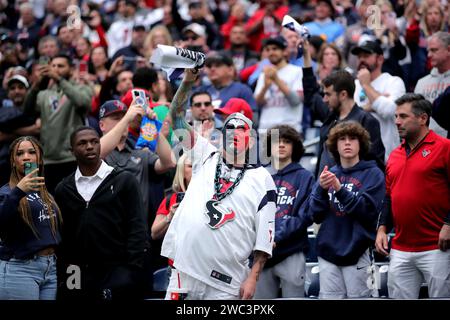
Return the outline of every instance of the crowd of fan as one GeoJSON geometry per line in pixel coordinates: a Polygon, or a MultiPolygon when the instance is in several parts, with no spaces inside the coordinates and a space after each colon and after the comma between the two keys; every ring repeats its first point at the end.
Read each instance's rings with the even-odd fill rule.
{"type": "MultiPolygon", "coordinates": [[[[158,44],[171,45],[206,53],[206,63],[194,85],[190,100],[189,121],[213,119],[216,129],[222,126],[221,114],[234,110],[229,101],[238,98],[245,100],[251,108],[241,110],[261,133],[278,125],[288,125],[304,135],[309,128],[321,126],[320,141],[316,177],[334,162],[325,144],[330,129],[341,119],[348,117],[359,122],[370,132],[372,158],[382,170],[390,154],[400,143],[394,116],[397,99],[408,92],[420,93],[434,105],[430,128],[442,136],[449,137],[450,118],[447,105],[450,83],[450,6],[446,0],[307,0],[303,1],[273,0],[233,0],[223,1],[189,0],[102,0],[82,1],[60,0],[42,1],[0,1],[0,187],[10,181],[10,143],[19,136],[35,136],[42,143],[47,188],[52,195],[58,183],[77,169],[76,160],[70,150],[70,134],[83,125],[92,127],[101,135],[109,132],[120,119],[110,126],[106,120],[117,111],[132,110],[132,88],[142,88],[149,98],[155,117],[164,123],[171,102],[181,80],[168,81],[165,72],[148,61],[158,44]],[[336,92],[339,79],[332,78],[335,70],[355,85],[353,89],[345,87],[348,101],[352,102],[347,111],[345,106],[334,110],[326,88],[334,85],[336,92]],[[310,37],[303,38],[294,31],[281,27],[281,21],[287,13],[309,29],[310,37]],[[361,109],[360,113],[348,116],[355,102],[361,109]]],[[[175,166],[159,148],[154,159],[147,159],[154,167],[152,172],[139,172],[145,206],[148,211],[150,228],[158,211],[163,207],[165,192],[172,180],[164,173],[175,166]]],[[[139,135],[140,117],[133,117],[142,112],[135,111],[126,121],[128,128],[127,145],[131,150],[139,135]]],[[[158,252],[159,241],[153,240],[152,258],[153,270],[165,265],[158,252]]],[[[119,143],[120,137],[116,140],[102,140],[102,159],[114,149],[119,143]]],[[[172,133],[166,128],[169,143],[172,133]]],[[[111,162],[120,163],[120,159],[110,158],[111,162]]]]}

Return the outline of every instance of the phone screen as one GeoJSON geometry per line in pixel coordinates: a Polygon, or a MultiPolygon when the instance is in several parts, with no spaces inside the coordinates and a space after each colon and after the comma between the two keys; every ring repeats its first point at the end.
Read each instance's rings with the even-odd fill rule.
{"type": "Polygon", "coordinates": [[[177,197],[176,202],[179,203],[182,201],[185,195],[185,193],[183,192],[179,192],[178,194],[177,192],[177,197]]]}
{"type": "Polygon", "coordinates": [[[87,63],[84,61],[80,61],[79,64],[79,71],[80,73],[84,73],[87,72],[87,63]]]}
{"type": "Polygon", "coordinates": [[[41,56],[39,59],[39,64],[42,65],[48,65],[49,61],[49,58],[46,56],[41,56]]]}
{"type": "MultiPolygon", "coordinates": [[[[31,162],[25,162],[24,165],[24,175],[27,175],[33,171],[38,168],[37,163],[31,162]]],[[[38,175],[38,174],[37,172],[32,176],[37,177],[38,175]]]]}

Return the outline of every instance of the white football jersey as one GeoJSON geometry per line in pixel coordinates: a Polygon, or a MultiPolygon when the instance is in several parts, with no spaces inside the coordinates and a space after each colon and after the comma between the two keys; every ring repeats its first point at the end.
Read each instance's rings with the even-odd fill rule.
{"type": "MultiPolygon", "coordinates": [[[[192,178],[184,198],[176,212],[164,239],[162,247],[161,255],[174,260],[174,267],[190,276],[211,286],[234,295],[239,295],[240,284],[246,279],[249,273],[249,257],[254,250],[263,251],[271,256],[274,236],[274,224],[276,208],[276,193],[275,185],[271,176],[264,167],[249,167],[238,185],[233,192],[222,200],[219,205],[208,202],[214,197],[214,180],[217,161],[222,161],[217,149],[201,136],[197,136],[197,140],[191,152],[192,162],[194,170],[192,178]]],[[[221,179],[222,185],[230,185],[239,173],[240,169],[228,168],[231,172],[223,172],[223,175],[230,179],[230,184],[221,179]]]]}

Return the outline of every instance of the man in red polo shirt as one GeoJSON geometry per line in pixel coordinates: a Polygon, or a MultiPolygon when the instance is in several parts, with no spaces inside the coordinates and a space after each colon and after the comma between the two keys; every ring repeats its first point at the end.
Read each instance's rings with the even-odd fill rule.
{"type": "Polygon", "coordinates": [[[402,144],[391,152],[386,169],[386,210],[381,214],[376,242],[377,251],[385,255],[390,254],[390,262],[388,282],[389,298],[418,299],[421,285],[425,280],[428,286],[428,293],[431,298],[450,297],[450,140],[443,138],[428,128],[432,109],[431,103],[421,95],[409,93],[396,100],[397,108],[395,114],[399,135],[403,139],[402,144]],[[387,234],[393,222],[395,234],[392,243],[392,250],[388,252],[387,234]]]}

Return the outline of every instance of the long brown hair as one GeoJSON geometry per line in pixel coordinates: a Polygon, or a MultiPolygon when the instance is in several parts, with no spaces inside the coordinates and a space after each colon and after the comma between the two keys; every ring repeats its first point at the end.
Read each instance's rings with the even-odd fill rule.
{"type": "MultiPolygon", "coordinates": [[[[23,176],[20,171],[16,166],[15,159],[19,145],[25,141],[29,141],[35,149],[37,158],[37,162],[39,169],[40,176],[44,176],[43,153],[40,143],[34,138],[30,136],[18,137],[13,141],[9,149],[11,170],[9,185],[11,189],[15,188],[23,176]]],[[[53,236],[56,237],[56,233],[58,228],[58,220],[61,225],[62,219],[59,207],[47,190],[45,185],[39,187],[40,196],[44,204],[47,208],[50,219],[51,228],[53,236]],[[57,215],[58,219],[55,219],[57,215]]],[[[25,196],[20,201],[18,210],[23,221],[30,227],[37,238],[39,238],[39,236],[35,226],[34,227],[30,206],[25,196]]]]}

